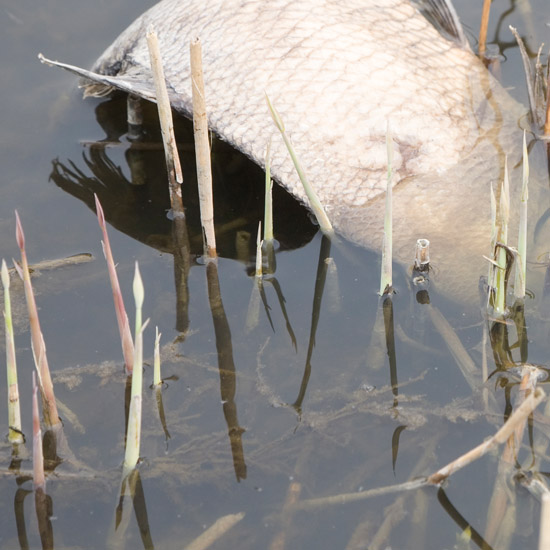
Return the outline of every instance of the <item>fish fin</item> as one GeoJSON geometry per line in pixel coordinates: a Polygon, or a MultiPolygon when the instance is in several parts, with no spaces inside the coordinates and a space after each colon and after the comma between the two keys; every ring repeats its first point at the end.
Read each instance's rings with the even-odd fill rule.
{"type": "Polygon", "coordinates": [[[143,75],[136,75],[134,79],[130,73],[125,74],[124,78],[115,76],[103,75],[75,66],[48,59],[41,54],[38,54],[39,59],[43,64],[62,68],[83,78],[81,85],[84,89],[84,97],[104,97],[108,95],[116,89],[121,90],[130,94],[141,97],[150,101],[155,102],[156,98],[153,84],[148,85],[144,80],[143,75]]]}
{"type": "Polygon", "coordinates": [[[453,41],[464,48],[470,48],[462,26],[451,0],[412,0],[412,2],[417,8],[432,24],[444,37],[453,41]]]}

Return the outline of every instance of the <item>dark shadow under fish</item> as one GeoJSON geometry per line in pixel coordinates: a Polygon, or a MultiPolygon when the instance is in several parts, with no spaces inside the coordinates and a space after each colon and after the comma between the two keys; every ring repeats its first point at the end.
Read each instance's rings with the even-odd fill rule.
{"type": "Polygon", "coordinates": [[[85,78],[87,95],[105,95],[115,88],[155,101],[145,34],[151,23],[158,33],[172,107],[188,116],[192,109],[188,42],[198,35],[202,43],[209,125],[217,134],[262,166],[268,141],[272,140],[272,175],[297,198],[305,202],[305,195],[284,145],[270,117],[265,100],[265,92],[279,111],[307,174],[338,233],[352,241],[376,250],[381,248],[383,224],[383,193],[386,183],[386,128],[389,120],[394,138],[394,256],[399,262],[411,263],[417,237],[431,240],[433,263],[438,267],[437,284],[455,297],[475,297],[478,277],[487,271],[482,256],[490,251],[490,187],[502,179],[505,157],[521,150],[519,120],[526,110],[509,97],[468,47],[450,4],[434,0],[418,2],[454,41],[445,37],[407,0],[269,0],[163,0],[137,19],[99,58],[91,72],[63,65],[85,78]]]}

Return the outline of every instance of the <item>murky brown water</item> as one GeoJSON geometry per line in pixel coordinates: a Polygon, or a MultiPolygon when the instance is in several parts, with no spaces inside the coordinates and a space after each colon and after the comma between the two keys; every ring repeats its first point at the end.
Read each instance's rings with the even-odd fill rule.
{"type": "MultiPolygon", "coordinates": [[[[485,386],[479,373],[473,393],[444,343],[431,311],[441,308],[479,370],[482,362],[483,323],[477,304],[454,304],[432,292],[430,307],[418,303],[404,273],[397,274],[398,293],[393,300],[395,351],[388,360],[383,314],[377,297],[379,256],[344,243],[328,248],[309,220],[308,213],[282,192],[276,194],[275,232],[281,244],[275,275],[264,280],[266,308],[251,279],[256,225],[262,214],[263,173],[217,141],[213,148],[220,284],[223,310],[211,308],[208,292],[215,286],[201,261],[190,127],[180,120],[177,131],[183,157],[191,250],[188,314],[182,306],[184,294],[174,275],[184,268],[174,256],[158,131],[150,121],[140,155],[129,147],[123,101],[82,101],[72,76],[39,65],[37,52],[86,67],[149,2],[67,2],[60,0],[39,5],[26,1],[0,7],[1,119],[0,256],[17,257],[13,210],[17,207],[25,226],[30,263],[86,251],[94,255],[94,262],[40,272],[34,281],[57,397],[75,416],[62,409],[68,443],[77,460],[59,465],[46,483],[52,506],[51,524],[55,548],[183,548],[221,516],[244,512],[246,517],[211,548],[396,549],[478,548],[495,520],[489,509],[498,467],[498,454],[487,456],[452,477],[442,492],[429,489],[307,510],[284,508],[290,490],[298,491],[300,501],[390,485],[430,473],[497,431],[516,400],[517,384],[511,373],[496,373],[485,386]],[[146,358],[151,359],[155,324],[162,333],[164,426],[161,421],[150,366],[145,368],[141,478],[133,504],[127,498],[118,509],[124,438],[125,377],[97,222],[91,208],[94,191],[102,200],[110,226],[111,242],[129,312],[134,261],[139,261],[146,289],[144,315],[152,319],[145,336],[146,358]],[[131,186],[132,172],[146,174],[146,185],[131,186]],[[470,544],[459,538],[468,523],[474,529],[470,544]],[[482,387],[487,388],[489,406],[483,405],[482,387]]],[[[10,467],[11,447],[1,444],[0,548],[41,548],[31,482],[10,467]]],[[[532,3],[532,16],[522,17],[519,4],[495,3],[490,37],[498,36],[507,59],[502,65],[502,81],[525,103],[522,69],[508,25],[530,30],[526,37],[532,50],[548,37],[550,16],[542,0],[532,3]]],[[[521,549],[537,545],[539,502],[509,477],[509,512],[497,530],[501,539],[491,542],[492,547],[521,549]]],[[[529,363],[548,366],[548,315],[541,270],[531,265],[528,285],[536,296],[526,304],[529,363]]],[[[32,354],[24,322],[20,316],[17,340],[23,422],[30,452],[32,354]]],[[[548,467],[547,452],[526,434],[517,462],[544,480],[548,467]]],[[[467,24],[477,31],[477,1],[456,5],[467,24]]],[[[549,185],[539,147],[530,153],[539,185],[549,185]]],[[[539,243],[549,237],[544,217],[531,222],[539,243]]],[[[533,439],[548,437],[544,421],[536,421],[533,439]]],[[[29,472],[32,464],[25,458],[13,467],[29,472]]],[[[488,372],[496,370],[494,356],[488,346],[488,372]]],[[[520,350],[512,349],[511,360],[520,362],[520,350]]],[[[508,343],[513,347],[517,335],[512,327],[508,343]]],[[[20,290],[14,289],[14,304],[20,304],[20,290]]]]}

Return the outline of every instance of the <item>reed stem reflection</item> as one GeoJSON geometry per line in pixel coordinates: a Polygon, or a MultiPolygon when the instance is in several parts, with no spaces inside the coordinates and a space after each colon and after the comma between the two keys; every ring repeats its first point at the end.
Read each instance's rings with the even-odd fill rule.
{"type": "Polygon", "coordinates": [[[215,334],[220,382],[220,390],[224,416],[227,424],[235,473],[237,480],[246,479],[247,472],[242,441],[242,435],[245,430],[239,426],[237,415],[237,409],[235,401],[236,385],[236,371],[234,362],[231,333],[223,305],[219,283],[217,263],[213,260],[208,260],[206,267],[208,294],[215,334]]]}
{"type": "Polygon", "coordinates": [[[304,400],[311,373],[311,360],[315,343],[316,333],[319,321],[323,294],[327,275],[328,267],[326,260],[330,257],[331,245],[331,238],[324,233],[321,240],[316,277],[312,310],[310,333],[305,368],[298,396],[292,406],[297,412],[299,416],[301,416],[303,400],[304,400]]]}

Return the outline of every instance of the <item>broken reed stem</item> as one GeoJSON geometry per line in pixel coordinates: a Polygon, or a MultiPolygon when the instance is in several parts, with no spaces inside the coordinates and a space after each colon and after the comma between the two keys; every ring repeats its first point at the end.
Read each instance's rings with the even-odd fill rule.
{"type": "Polygon", "coordinates": [[[7,374],[8,394],[8,408],[9,430],[8,439],[11,444],[19,444],[24,443],[24,437],[22,432],[20,406],[17,374],[16,355],[15,351],[14,334],[11,310],[10,285],[10,278],[6,264],[2,258],[1,277],[4,290],[4,312],[7,374]]]}
{"type": "Polygon", "coordinates": [[[365,491],[342,494],[318,498],[300,500],[293,509],[311,511],[329,506],[349,503],[383,495],[399,492],[413,490],[431,485],[439,486],[442,482],[457,471],[483,456],[494,447],[505,442],[547,396],[542,389],[536,388],[513,413],[502,427],[490,438],[429,476],[425,478],[417,479],[399,484],[371,489],[365,491]]]}
{"type": "MultiPolygon", "coordinates": [[[[544,136],[550,139],[550,76],[546,81],[547,85],[546,86],[547,95],[546,102],[546,112],[544,130],[544,136]]],[[[550,64],[550,61],[547,57],[547,64],[550,64]]],[[[550,54],[548,57],[550,58],[550,54]]]]}
{"type": "Polygon", "coordinates": [[[149,54],[152,73],[155,86],[155,91],[162,135],[169,181],[170,198],[172,210],[175,215],[179,214],[183,215],[183,209],[181,188],[180,184],[184,182],[174,133],[172,114],[170,104],[162,62],[161,54],[157,35],[152,25],[150,25],[147,30],[146,36],[149,54]]]}
{"type": "Polygon", "coordinates": [[[550,494],[546,492],[542,495],[541,502],[540,524],[539,533],[539,539],[538,550],[548,550],[550,547],[550,494]]]}
{"type": "Polygon", "coordinates": [[[310,207],[315,215],[320,227],[321,231],[329,237],[333,235],[334,231],[330,221],[315,191],[309,182],[298,158],[288,135],[286,132],[284,124],[279,114],[271,102],[267,94],[265,96],[271,116],[275,124],[282,136],[285,144],[290,155],[298,175],[309,201],[310,207]]]}
{"type": "Polygon", "coordinates": [[[487,34],[489,19],[490,12],[491,0],[484,0],[482,10],[479,37],[479,43],[478,50],[480,58],[485,58],[487,34]]]}
{"type": "Polygon", "coordinates": [[[40,418],[38,404],[38,387],[36,383],[36,374],[33,370],[32,381],[33,386],[32,401],[33,435],[33,489],[36,491],[40,489],[45,492],[46,486],[46,482],[44,472],[44,464],[42,442],[42,437],[40,423],[40,418]]]}
{"type": "Polygon", "coordinates": [[[270,155],[271,141],[269,141],[266,152],[265,163],[265,191],[264,214],[264,236],[263,234],[264,241],[269,242],[273,241],[274,236],[273,233],[273,209],[272,196],[273,182],[271,178],[270,164],[271,160],[270,155]]]}
{"type": "Polygon", "coordinates": [[[546,397],[543,389],[537,388],[534,392],[530,394],[514,412],[500,429],[491,437],[476,447],[450,463],[427,478],[427,483],[438,485],[448,477],[463,467],[480,458],[497,445],[504,443],[546,397]]]}
{"type": "Polygon", "coordinates": [[[523,140],[523,169],[522,188],[520,202],[520,218],[518,236],[518,258],[516,259],[515,274],[514,294],[517,299],[524,299],[526,290],[526,262],[527,240],[527,221],[529,166],[528,153],[526,143],[526,134],[524,129],[523,140]]]}
{"type": "Polygon", "coordinates": [[[186,546],[184,550],[208,550],[214,543],[217,540],[244,518],[245,514],[241,512],[241,513],[227,515],[220,518],[210,527],[188,545],[186,546]]]}
{"type": "Polygon", "coordinates": [[[193,111],[193,122],[198,184],[201,220],[205,242],[205,255],[210,258],[217,258],[214,224],[214,217],[211,163],[209,137],[202,63],[202,51],[200,39],[196,38],[190,41],[190,54],[192,89],[193,111]]]}
{"type": "Polygon", "coordinates": [[[392,293],[392,199],[392,173],[393,151],[393,143],[389,121],[388,120],[386,135],[387,157],[387,183],[385,205],[384,232],[384,237],[382,253],[380,296],[392,293]]]}
{"type": "Polygon", "coordinates": [[[96,194],[94,194],[96,210],[99,225],[103,234],[102,248],[107,264],[112,291],[115,309],[123,353],[125,364],[125,371],[127,375],[131,374],[133,369],[134,353],[134,346],[129,325],[128,317],[126,311],[117,275],[115,263],[113,258],[103,210],[100,202],[96,194]]]}
{"type": "Polygon", "coordinates": [[[46,353],[46,349],[40,326],[37,309],[31,282],[25,248],[25,238],[21,222],[17,211],[15,211],[16,219],[16,238],[21,254],[21,270],[18,269],[19,274],[23,280],[31,334],[31,342],[34,360],[38,372],[42,399],[43,401],[43,414],[46,427],[50,428],[62,424],[58,415],[56,402],[49,368],[46,353]]]}
{"type": "Polygon", "coordinates": [[[123,467],[123,471],[127,473],[135,468],[139,459],[141,432],[142,400],[142,350],[143,342],[142,335],[147,323],[142,326],[142,309],[144,298],[144,289],[139,269],[138,264],[136,261],[133,288],[136,309],[135,330],[135,338],[134,367],[132,375],[131,397],[128,422],[125,455],[123,467]]]}
{"type": "Polygon", "coordinates": [[[416,270],[421,272],[428,271],[430,266],[430,258],[429,251],[430,241],[427,239],[421,238],[417,240],[415,250],[415,262],[414,266],[416,270]]]}
{"type": "Polygon", "coordinates": [[[156,326],[156,334],[155,338],[154,351],[154,375],[153,386],[159,386],[162,384],[161,371],[160,366],[161,368],[160,355],[160,342],[161,334],[158,330],[158,326],[156,326]]]}

